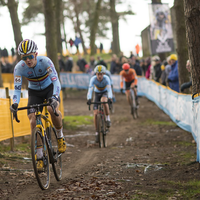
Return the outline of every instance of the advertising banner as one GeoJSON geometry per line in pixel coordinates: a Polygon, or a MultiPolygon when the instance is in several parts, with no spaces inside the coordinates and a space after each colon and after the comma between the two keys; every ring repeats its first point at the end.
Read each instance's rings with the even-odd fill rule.
{"type": "Polygon", "coordinates": [[[174,51],[173,33],[172,30],[171,19],[170,10],[168,4],[149,4],[149,8],[150,26],[150,32],[151,50],[151,54],[154,55],[159,53],[172,52],[174,51]]]}

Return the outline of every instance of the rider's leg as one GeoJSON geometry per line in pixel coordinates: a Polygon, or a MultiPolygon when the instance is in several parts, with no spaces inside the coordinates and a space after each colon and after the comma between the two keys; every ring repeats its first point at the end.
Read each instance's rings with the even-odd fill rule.
{"type": "Polygon", "coordinates": [[[136,103],[138,105],[139,105],[137,93],[137,85],[136,87],[134,83],[132,83],[131,86],[132,90],[133,89],[135,97],[136,103]]]}
{"type": "Polygon", "coordinates": [[[60,153],[64,153],[66,149],[66,145],[63,133],[62,117],[62,116],[61,112],[58,110],[59,106],[59,101],[56,109],[56,111],[59,115],[60,116],[56,116],[53,111],[51,107],[52,106],[48,106],[47,108],[49,113],[50,113],[52,122],[55,127],[57,133],[58,139],[57,138],[58,146],[58,150],[60,153]]]}
{"type": "Polygon", "coordinates": [[[63,130],[62,119],[62,115],[60,111],[58,110],[59,106],[59,102],[57,102],[58,104],[56,110],[56,111],[59,115],[60,116],[56,116],[53,111],[51,107],[49,106],[47,107],[49,114],[50,112],[52,122],[55,127],[55,128],[57,132],[58,138],[62,138],[63,136],[63,132],[62,128],[63,130]]]}
{"type": "MultiPolygon", "coordinates": [[[[42,142],[41,137],[37,137],[37,158],[39,159],[43,157],[42,144],[42,142]]],[[[28,117],[30,122],[31,130],[31,134],[32,132],[32,131],[36,126],[36,118],[35,113],[30,113],[29,115],[28,113],[28,117]]]]}
{"type": "Polygon", "coordinates": [[[29,122],[30,120],[31,131],[35,128],[36,124],[36,120],[35,113],[30,113],[29,115],[28,113],[29,122]]]}
{"type": "Polygon", "coordinates": [[[130,106],[131,104],[131,102],[129,97],[130,91],[131,90],[126,90],[125,92],[127,100],[129,104],[130,106]]]}
{"type": "MultiPolygon", "coordinates": [[[[110,112],[109,114],[109,108],[108,104],[103,104],[106,118],[106,126],[109,127],[111,126],[110,114],[109,116],[110,112]]],[[[101,102],[107,102],[108,100],[108,98],[104,96],[101,98],[101,102]]]]}

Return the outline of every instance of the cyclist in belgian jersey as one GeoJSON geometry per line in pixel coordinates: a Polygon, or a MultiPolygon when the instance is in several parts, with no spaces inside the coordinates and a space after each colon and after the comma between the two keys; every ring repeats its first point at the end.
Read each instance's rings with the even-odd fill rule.
{"type": "MultiPolygon", "coordinates": [[[[116,101],[116,100],[113,88],[113,82],[110,71],[106,69],[107,68],[103,65],[101,65],[103,69],[101,69],[105,72],[103,74],[108,76],[110,80],[112,92],[112,102],[115,103],[116,101]]],[[[94,70],[92,74],[93,74],[94,77],[96,74],[94,70]]]]}
{"type": "Polygon", "coordinates": [[[130,68],[130,65],[128,63],[124,63],[122,66],[122,70],[123,69],[120,73],[120,86],[122,94],[123,92],[123,83],[125,78],[125,90],[126,90],[125,92],[127,100],[131,106],[131,102],[129,102],[129,98],[128,98],[130,90],[131,87],[134,91],[134,93],[136,97],[136,102],[138,106],[137,88],[137,82],[138,82],[136,73],[134,69],[130,68]]]}
{"type": "MultiPolygon", "coordinates": [[[[37,46],[34,41],[28,39],[24,39],[26,40],[21,41],[18,47],[18,53],[21,57],[22,60],[17,63],[14,69],[14,88],[13,103],[10,108],[12,112],[16,112],[20,101],[22,81],[22,77],[25,77],[28,81],[28,106],[35,104],[43,103],[45,99],[49,100],[51,106],[48,106],[48,110],[51,116],[52,121],[56,129],[58,136],[58,149],[60,153],[64,153],[66,149],[66,145],[63,134],[62,125],[62,118],[61,113],[58,109],[60,100],[59,96],[61,87],[56,70],[52,61],[48,57],[44,56],[38,56],[37,50],[37,46]],[[59,115],[59,116],[54,115],[53,109],[55,109],[59,115]]],[[[30,121],[31,129],[32,131],[36,125],[35,113],[35,109],[30,109],[26,112],[28,112],[28,117],[30,121]]],[[[38,146],[37,150],[37,154],[38,158],[42,157],[42,149],[38,146]]],[[[43,163],[39,163],[39,165],[43,165],[43,163]]]]}
{"type": "MultiPolygon", "coordinates": [[[[95,93],[94,101],[97,102],[107,102],[112,103],[112,93],[110,80],[108,76],[104,75],[105,71],[104,67],[101,65],[97,65],[94,70],[94,72],[97,74],[90,79],[89,87],[87,95],[87,104],[90,105],[91,103],[92,95],[93,89],[95,93]]],[[[94,123],[96,131],[95,136],[96,134],[96,142],[98,142],[97,122],[98,105],[99,104],[94,104],[93,108],[94,112],[94,123]]],[[[109,128],[111,125],[110,117],[109,113],[109,109],[108,104],[103,104],[104,108],[106,117],[106,126],[109,128]]]]}

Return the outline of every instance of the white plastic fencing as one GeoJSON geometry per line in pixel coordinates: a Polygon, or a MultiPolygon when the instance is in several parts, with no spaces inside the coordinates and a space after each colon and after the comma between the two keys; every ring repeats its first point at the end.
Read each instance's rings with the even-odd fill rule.
{"type": "MultiPolygon", "coordinates": [[[[193,99],[192,101],[192,95],[187,95],[180,93],[178,93],[160,84],[142,77],[138,77],[138,95],[145,96],[152,101],[156,103],[158,107],[164,111],[179,127],[191,133],[197,145],[197,161],[200,162],[200,136],[199,132],[200,128],[200,96],[193,99]]],[[[87,89],[89,84],[89,80],[91,76],[87,74],[60,73],[60,79],[62,87],[71,88],[78,88],[87,89]]],[[[120,79],[119,75],[112,75],[114,91],[116,92],[120,92],[120,79]]],[[[0,88],[0,98],[6,98],[5,90],[0,88]]],[[[28,92],[25,90],[23,90],[23,97],[28,99],[28,92]]],[[[13,94],[13,90],[9,90],[9,94],[12,99],[13,94]]]]}

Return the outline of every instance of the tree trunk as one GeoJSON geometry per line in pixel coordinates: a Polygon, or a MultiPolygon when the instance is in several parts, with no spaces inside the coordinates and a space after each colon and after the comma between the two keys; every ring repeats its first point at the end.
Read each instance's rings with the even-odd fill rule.
{"type": "Polygon", "coordinates": [[[200,58],[199,54],[200,50],[200,36],[199,38],[200,32],[199,28],[200,26],[200,1],[192,0],[184,0],[185,24],[186,22],[186,33],[188,45],[188,50],[189,58],[191,62],[192,86],[193,93],[198,92],[200,92],[200,58]]]}
{"type": "Polygon", "coordinates": [[[63,9],[62,4],[62,0],[54,0],[55,4],[55,9],[56,13],[55,11],[56,23],[56,31],[57,41],[57,45],[58,53],[62,54],[61,55],[62,57],[63,53],[62,48],[62,43],[61,28],[61,16],[63,11],[62,7],[63,9]]]}
{"type": "Polygon", "coordinates": [[[3,82],[2,77],[1,73],[2,75],[1,70],[2,72],[1,65],[1,61],[0,64],[0,87],[3,87],[3,82]]]}
{"type": "Polygon", "coordinates": [[[117,13],[115,9],[115,0],[110,0],[110,12],[112,27],[112,33],[113,37],[112,46],[112,51],[113,53],[118,55],[120,54],[120,50],[119,35],[119,18],[117,13]]]}
{"type": "Polygon", "coordinates": [[[96,7],[93,21],[91,29],[90,37],[90,41],[91,55],[94,55],[96,52],[95,42],[96,38],[97,26],[98,28],[99,15],[101,7],[101,4],[102,0],[98,0],[97,4],[96,2],[96,7]]]}
{"type": "Polygon", "coordinates": [[[81,24],[79,18],[79,14],[77,6],[77,2],[75,2],[74,7],[75,14],[76,16],[77,30],[80,36],[81,42],[83,43],[81,43],[83,48],[84,54],[87,55],[87,50],[86,49],[84,40],[80,26],[81,24]]]}
{"type": "Polygon", "coordinates": [[[43,0],[44,11],[45,21],[45,28],[46,42],[47,56],[51,59],[54,64],[57,71],[59,74],[59,67],[57,55],[57,43],[56,31],[55,18],[54,1],[52,0],[43,0]]]}
{"type": "Polygon", "coordinates": [[[161,0],[152,0],[152,4],[154,4],[159,3],[157,4],[161,3],[161,0]]]}
{"type": "MultiPolygon", "coordinates": [[[[21,26],[19,20],[17,11],[18,7],[18,2],[17,2],[14,0],[8,0],[8,4],[7,4],[9,11],[11,19],[13,30],[15,42],[16,48],[16,50],[18,46],[21,41],[23,40],[21,30],[21,26]]],[[[20,61],[21,59],[21,58],[18,54],[17,52],[17,60],[20,61]]]]}
{"type": "Polygon", "coordinates": [[[188,58],[188,50],[186,38],[186,31],[184,13],[184,4],[183,0],[176,0],[174,1],[175,15],[175,29],[177,45],[178,64],[179,76],[179,84],[181,87],[181,83],[182,84],[189,81],[189,74],[186,68],[186,62],[188,58]]]}

